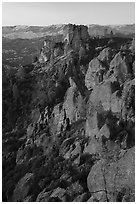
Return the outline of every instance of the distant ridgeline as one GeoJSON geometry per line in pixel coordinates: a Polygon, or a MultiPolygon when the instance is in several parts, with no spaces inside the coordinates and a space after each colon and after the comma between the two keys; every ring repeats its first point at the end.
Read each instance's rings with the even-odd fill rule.
{"type": "MultiPolygon", "coordinates": [[[[53,35],[62,34],[64,33],[66,29],[66,25],[62,25],[64,24],[60,25],[43,26],[4,26],[2,29],[2,36],[7,38],[14,39],[18,38],[27,39],[38,38],[49,35],[53,35]]],[[[111,25],[105,26],[94,24],[90,24],[92,25],[87,25],[88,27],[88,31],[90,36],[95,36],[93,37],[101,36],[99,37],[109,35],[113,35],[116,37],[134,37],[135,33],[135,24],[127,25],[111,25]]]]}
{"type": "MultiPolygon", "coordinates": [[[[3,64],[5,64],[13,66],[18,66],[19,64],[24,65],[31,63],[36,58],[34,57],[38,57],[40,48],[42,47],[43,42],[47,36],[51,36],[56,38],[56,40],[58,35],[60,40],[62,36],[63,36],[67,29],[67,25],[50,25],[52,26],[47,26],[43,27],[39,26],[6,26],[2,28],[2,56],[3,64]]],[[[88,31],[91,38],[110,38],[114,37],[129,38],[133,38],[135,34],[135,26],[134,24],[132,25],[110,26],[93,25],[89,25],[88,27],[88,31]]]]}

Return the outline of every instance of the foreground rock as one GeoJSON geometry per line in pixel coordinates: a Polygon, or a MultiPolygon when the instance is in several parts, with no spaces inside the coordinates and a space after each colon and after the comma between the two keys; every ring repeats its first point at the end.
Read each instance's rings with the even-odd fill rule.
{"type": "Polygon", "coordinates": [[[135,190],[135,183],[134,179],[135,173],[134,167],[135,169],[135,162],[134,158],[135,148],[131,148],[126,152],[125,153],[122,158],[115,162],[112,162],[108,163],[108,161],[104,160],[97,162],[92,168],[88,176],[87,181],[88,187],[93,197],[93,199],[95,199],[101,202],[109,201],[110,202],[134,202],[135,190]]]}
{"type": "MultiPolygon", "coordinates": [[[[15,188],[13,195],[13,201],[16,202],[25,202],[25,200],[28,200],[28,197],[27,197],[29,193],[31,180],[33,179],[33,175],[32,173],[28,173],[20,180],[15,188]]],[[[30,197],[29,200],[31,201],[30,197]]]]}

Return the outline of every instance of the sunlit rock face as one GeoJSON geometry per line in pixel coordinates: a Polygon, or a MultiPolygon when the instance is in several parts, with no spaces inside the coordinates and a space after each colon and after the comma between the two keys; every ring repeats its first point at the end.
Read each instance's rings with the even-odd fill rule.
{"type": "MultiPolygon", "coordinates": [[[[109,78],[109,79],[95,87],[94,87],[93,91],[90,96],[88,104],[89,104],[87,111],[86,131],[85,133],[90,139],[89,145],[85,147],[85,151],[88,152],[92,153],[99,152],[102,150],[102,144],[99,142],[102,140],[102,136],[107,138],[106,139],[106,140],[110,139],[114,137],[119,134],[122,129],[119,124],[120,121],[130,126],[131,129],[129,134],[130,134],[130,141],[127,145],[132,145],[133,139],[134,138],[133,133],[134,125],[133,126],[130,124],[134,124],[134,105],[133,99],[134,95],[134,80],[129,80],[131,81],[126,82],[122,92],[119,83],[116,78],[112,77],[109,78]],[[125,105],[128,104],[130,105],[125,105]]],[[[127,132],[129,132],[129,131],[127,127],[125,127],[127,132]]]]}
{"type": "Polygon", "coordinates": [[[88,47],[88,43],[90,38],[89,36],[87,27],[82,25],[78,26],[70,24],[64,27],[63,37],[62,38],[54,37],[49,39],[45,39],[43,48],[42,48],[39,59],[40,62],[48,62],[49,60],[67,53],[73,50],[73,51],[80,52],[80,55],[82,55],[88,47]]]}
{"type": "Polygon", "coordinates": [[[134,65],[132,66],[131,64],[133,63],[133,59],[132,55],[125,51],[121,51],[117,53],[116,53],[114,49],[106,48],[104,49],[103,49],[97,57],[90,61],[88,69],[86,73],[85,80],[85,84],[88,89],[89,90],[93,89],[95,85],[97,85],[105,80],[109,77],[113,75],[116,79],[117,78],[120,84],[124,83],[125,81],[129,79],[129,80],[132,79],[134,72],[134,65]]]}
{"type": "Polygon", "coordinates": [[[65,131],[65,129],[67,126],[67,120],[69,124],[71,124],[79,120],[79,119],[83,119],[85,116],[85,103],[81,94],[78,89],[78,88],[72,78],[70,76],[69,80],[70,86],[67,91],[64,98],[64,102],[63,104],[59,104],[55,106],[52,113],[53,123],[53,131],[57,131],[57,133],[60,133],[62,127],[65,131]]]}
{"type": "Polygon", "coordinates": [[[47,62],[54,59],[55,58],[62,55],[63,53],[63,44],[59,41],[58,43],[58,39],[50,38],[52,39],[47,39],[44,41],[44,45],[42,49],[41,50],[39,60],[41,62],[47,62]]]}
{"type": "Polygon", "coordinates": [[[118,52],[110,63],[110,71],[114,72],[114,76],[118,78],[119,82],[121,83],[125,82],[128,78],[131,79],[132,70],[133,69],[129,66],[130,62],[129,56],[126,57],[125,55],[121,55],[123,54],[119,52],[119,54],[118,52]]]}
{"type": "Polygon", "coordinates": [[[75,50],[79,50],[80,48],[85,46],[89,39],[88,28],[85,26],[81,26],[83,25],[78,26],[70,24],[68,25],[66,25],[66,30],[64,34],[64,41],[66,45],[65,49],[65,53],[66,52],[72,49],[75,50]]]}
{"type": "Polygon", "coordinates": [[[134,164],[135,166],[134,159],[134,153],[135,149],[131,148],[127,153],[125,153],[124,157],[120,158],[119,160],[115,162],[105,163],[105,161],[100,161],[95,164],[91,170],[88,176],[87,181],[88,187],[93,196],[93,199],[96,199],[101,202],[101,201],[105,201],[122,202],[130,202],[134,201],[134,192],[135,194],[134,188],[135,184],[134,177],[134,164]]]}

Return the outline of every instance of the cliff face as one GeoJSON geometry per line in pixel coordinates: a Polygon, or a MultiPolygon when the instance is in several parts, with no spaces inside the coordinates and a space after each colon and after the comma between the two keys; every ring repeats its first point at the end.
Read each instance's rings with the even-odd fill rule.
{"type": "Polygon", "coordinates": [[[135,197],[134,174],[134,155],[135,137],[134,133],[135,123],[135,98],[134,93],[135,89],[134,72],[135,63],[132,39],[124,41],[116,38],[111,39],[90,39],[87,26],[78,26],[69,24],[65,26],[65,31],[62,38],[54,37],[47,37],[44,42],[38,61],[34,63],[31,68],[26,66],[24,69],[25,73],[24,78],[15,75],[13,80],[11,80],[11,87],[16,85],[16,90],[11,98],[13,97],[15,122],[11,124],[10,118],[13,113],[11,109],[5,111],[6,116],[4,122],[10,124],[10,128],[3,133],[3,142],[4,146],[3,151],[3,200],[14,201],[39,201],[48,202],[53,201],[63,202],[72,201],[77,202],[90,201],[109,202],[120,201],[134,201],[135,197]],[[16,140],[17,145],[15,149],[10,142],[16,140]],[[10,167],[6,166],[13,161],[10,167]]]}
{"type": "MultiPolygon", "coordinates": [[[[42,61],[42,58],[45,62],[51,59],[49,58],[52,57],[52,59],[58,56],[67,55],[68,55],[68,53],[72,51],[76,52],[80,55],[82,55],[82,51],[84,55],[84,50],[86,53],[87,46],[88,48],[89,38],[88,30],[86,26],[76,26],[71,24],[64,26],[64,31],[63,36],[59,38],[57,37],[53,37],[49,36],[44,42],[44,45],[41,51],[41,54],[39,60],[42,61]]],[[[82,56],[78,56],[80,57],[82,56]]]]}

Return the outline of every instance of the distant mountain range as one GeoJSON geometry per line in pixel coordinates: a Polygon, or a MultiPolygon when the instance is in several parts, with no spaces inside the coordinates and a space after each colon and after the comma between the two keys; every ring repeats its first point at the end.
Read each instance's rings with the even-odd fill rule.
{"type": "Polygon", "coordinates": [[[106,37],[108,36],[112,37],[110,36],[121,37],[134,37],[135,35],[135,24],[132,24],[128,25],[109,25],[105,26],[97,25],[89,25],[88,27],[88,31],[91,37],[92,36],[97,36],[102,37],[102,36],[106,37]]]}
{"type": "MultiPolygon", "coordinates": [[[[2,58],[3,64],[7,64],[13,66],[18,66],[19,64],[23,65],[28,64],[32,62],[36,56],[39,56],[41,47],[43,46],[43,42],[45,38],[45,36],[54,36],[57,38],[62,38],[64,33],[66,32],[67,26],[68,25],[62,24],[61,25],[41,26],[4,26],[2,29],[2,58]]],[[[131,25],[125,25],[119,26],[121,25],[111,26],[112,25],[104,26],[99,25],[91,24],[93,25],[88,25],[88,31],[90,36],[94,38],[94,37],[105,38],[117,37],[124,38],[133,38],[135,35],[135,24],[131,25]]]]}
{"type": "MultiPolygon", "coordinates": [[[[2,36],[6,38],[13,39],[19,38],[23,39],[27,39],[40,38],[49,35],[54,35],[63,34],[66,28],[66,25],[64,24],[58,24],[60,25],[42,26],[4,26],[2,29],[2,36]]],[[[134,37],[135,33],[135,24],[125,25],[109,25],[105,26],[93,24],[89,25],[87,25],[88,27],[88,31],[91,37],[111,37],[112,35],[116,37],[134,37]]]]}

